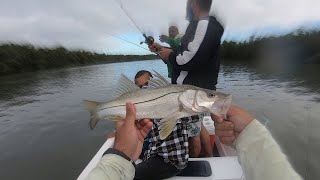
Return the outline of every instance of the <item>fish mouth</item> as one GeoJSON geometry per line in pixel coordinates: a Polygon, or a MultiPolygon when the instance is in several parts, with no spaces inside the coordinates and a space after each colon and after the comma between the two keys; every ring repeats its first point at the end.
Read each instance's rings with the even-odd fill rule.
{"type": "Polygon", "coordinates": [[[222,108],[221,111],[221,115],[225,116],[223,117],[226,118],[227,113],[231,105],[232,101],[232,95],[228,95],[224,101],[223,102],[222,108]]]}
{"type": "Polygon", "coordinates": [[[232,95],[228,95],[227,97],[222,100],[218,101],[213,104],[212,105],[210,111],[213,114],[217,116],[218,116],[226,118],[226,115],[231,105],[232,99],[232,95]]]}
{"type": "Polygon", "coordinates": [[[232,100],[232,95],[229,95],[225,97],[220,99],[216,99],[215,101],[211,101],[199,103],[200,102],[194,102],[194,107],[196,110],[204,112],[204,111],[209,112],[213,114],[221,117],[222,115],[225,119],[228,110],[229,110],[232,100]]]}

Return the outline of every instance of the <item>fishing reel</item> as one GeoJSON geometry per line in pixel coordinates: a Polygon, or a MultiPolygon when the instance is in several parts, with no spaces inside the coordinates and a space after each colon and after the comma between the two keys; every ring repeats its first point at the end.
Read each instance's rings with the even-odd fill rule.
{"type": "Polygon", "coordinates": [[[152,36],[148,36],[147,38],[146,34],[143,34],[143,35],[145,39],[145,41],[144,42],[140,42],[140,46],[141,45],[144,43],[148,45],[149,46],[153,44],[154,42],[154,38],[152,36]]]}
{"type": "MultiPolygon", "coordinates": [[[[152,36],[148,36],[147,38],[146,34],[143,34],[143,35],[145,39],[145,41],[144,42],[140,42],[140,46],[141,45],[144,43],[148,45],[148,46],[152,46],[150,45],[154,44],[154,38],[152,36]]],[[[158,55],[160,54],[158,52],[161,50],[156,48],[156,52],[154,52],[158,55]]]]}

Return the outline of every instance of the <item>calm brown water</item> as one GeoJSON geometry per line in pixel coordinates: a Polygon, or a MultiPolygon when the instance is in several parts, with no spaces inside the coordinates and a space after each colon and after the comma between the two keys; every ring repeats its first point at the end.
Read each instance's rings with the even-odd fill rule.
{"type": "MultiPolygon", "coordinates": [[[[112,92],[121,73],[125,74],[132,79],[137,71],[143,69],[150,70],[154,69],[166,75],[166,68],[161,61],[143,61],[137,62],[113,64],[92,66],[6,76],[0,78],[0,167],[0,173],[1,179],[75,179],[98,150],[105,140],[106,134],[116,126],[110,122],[101,122],[95,130],[91,131],[88,126],[89,115],[83,107],[82,100],[86,99],[100,101],[110,100],[112,92]]],[[[273,75],[259,72],[254,68],[239,64],[225,64],[221,70],[218,86],[219,90],[233,94],[235,98],[235,103],[245,107],[267,126],[288,156],[295,169],[302,175],[308,179],[320,179],[320,155],[320,135],[318,131],[320,127],[320,82],[320,67],[312,65],[304,66],[302,71],[296,75],[281,74],[273,75]]]]}

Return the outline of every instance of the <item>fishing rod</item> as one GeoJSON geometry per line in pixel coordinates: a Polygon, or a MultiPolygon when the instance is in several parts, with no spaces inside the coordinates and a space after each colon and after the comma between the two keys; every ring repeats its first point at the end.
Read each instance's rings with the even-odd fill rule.
{"type": "MultiPolygon", "coordinates": [[[[131,21],[140,32],[145,39],[145,41],[144,42],[140,42],[140,46],[141,45],[144,43],[148,45],[149,46],[153,44],[154,42],[154,38],[152,36],[148,36],[144,33],[143,33],[141,29],[129,14],[125,8],[124,9],[123,4],[121,0],[118,0],[119,5],[120,7],[126,15],[131,21]]],[[[157,52],[155,53],[159,55],[159,53],[157,52]]]]}

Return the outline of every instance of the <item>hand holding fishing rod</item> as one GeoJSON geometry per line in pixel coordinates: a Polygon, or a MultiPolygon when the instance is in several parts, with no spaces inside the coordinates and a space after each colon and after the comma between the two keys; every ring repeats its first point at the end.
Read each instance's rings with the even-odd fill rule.
{"type": "Polygon", "coordinates": [[[159,55],[163,60],[168,61],[169,59],[170,54],[174,51],[173,50],[169,48],[164,47],[158,44],[158,43],[154,43],[150,45],[149,44],[149,49],[150,51],[155,53],[159,55]]]}
{"type": "Polygon", "coordinates": [[[129,14],[123,6],[121,0],[118,1],[120,7],[126,15],[140,32],[143,36],[145,38],[145,42],[142,42],[139,44],[141,45],[144,43],[146,43],[149,47],[150,51],[158,55],[162,60],[167,61],[168,61],[169,57],[169,56],[172,51],[171,49],[162,47],[162,46],[157,43],[154,42],[154,38],[152,36],[148,36],[144,33],[143,33],[141,29],[129,14]]]}
{"type": "Polygon", "coordinates": [[[145,39],[145,41],[140,43],[141,44],[145,43],[146,44],[147,44],[151,52],[153,52],[159,55],[160,50],[163,48],[163,47],[156,43],[155,42],[154,38],[152,36],[148,36],[147,38],[146,34],[143,34],[143,35],[145,39]]]}

